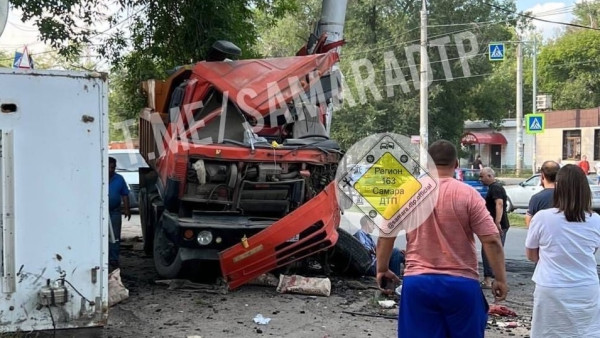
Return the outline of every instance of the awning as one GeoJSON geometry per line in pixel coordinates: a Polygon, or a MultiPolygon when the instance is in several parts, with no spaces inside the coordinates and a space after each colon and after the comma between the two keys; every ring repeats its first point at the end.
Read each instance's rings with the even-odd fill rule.
{"type": "Polygon", "coordinates": [[[486,133],[468,132],[463,135],[461,142],[463,144],[507,144],[507,141],[503,134],[492,132],[494,133],[486,133]]]}

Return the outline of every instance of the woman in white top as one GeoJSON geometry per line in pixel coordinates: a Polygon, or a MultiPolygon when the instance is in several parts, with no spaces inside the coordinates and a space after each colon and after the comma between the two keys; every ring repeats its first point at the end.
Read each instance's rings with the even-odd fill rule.
{"type": "Polygon", "coordinates": [[[600,287],[595,252],[600,246],[600,215],[591,211],[591,192],[585,174],[578,166],[568,164],[558,171],[554,195],[554,208],[540,211],[532,218],[526,240],[526,251],[528,259],[537,263],[532,279],[535,283],[533,316],[532,321],[531,337],[600,337],[600,287]]]}

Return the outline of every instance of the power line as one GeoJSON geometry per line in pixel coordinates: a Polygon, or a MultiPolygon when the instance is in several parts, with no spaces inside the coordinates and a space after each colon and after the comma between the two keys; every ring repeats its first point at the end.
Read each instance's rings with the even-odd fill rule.
{"type": "Polygon", "coordinates": [[[479,24],[488,24],[501,23],[505,21],[487,21],[485,22],[475,22],[463,23],[447,24],[431,25],[427,25],[428,28],[443,27],[463,26],[479,24]]]}
{"type": "Polygon", "coordinates": [[[538,17],[543,16],[547,16],[561,14],[565,14],[573,12],[576,6],[574,5],[571,5],[563,7],[544,11],[536,12],[530,11],[534,16],[538,17]]]}
{"type": "MultiPolygon", "coordinates": [[[[406,66],[381,69],[378,69],[373,72],[375,73],[382,73],[388,71],[394,71],[413,68],[418,70],[418,65],[415,64],[414,66],[406,66]]],[[[454,58],[450,58],[442,60],[432,61],[429,62],[430,65],[433,64],[441,63],[458,60],[465,58],[466,57],[456,57],[454,58]]],[[[488,55],[487,51],[485,52],[484,52],[472,55],[471,54],[469,58],[473,58],[479,56],[488,55]]],[[[353,74],[348,76],[346,77],[348,78],[353,78],[356,76],[353,74]]]]}
{"type": "MultiPolygon", "coordinates": [[[[405,44],[409,42],[399,42],[397,43],[381,46],[376,48],[364,50],[359,52],[349,53],[343,53],[344,49],[342,49],[342,54],[344,57],[363,53],[375,50],[381,49],[392,46],[396,46],[399,44],[405,44]]],[[[420,27],[414,27],[400,35],[387,39],[386,39],[381,42],[386,41],[390,41],[396,39],[401,38],[416,30],[420,29],[420,27]]]]}
{"type": "MultiPolygon", "coordinates": [[[[342,51],[342,56],[346,57],[349,56],[366,53],[374,51],[391,47],[400,47],[405,46],[411,43],[415,43],[420,42],[420,39],[413,40],[397,43],[391,44],[363,50],[358,52],[348,53],[343,53],[342,51]]],[[[457,30],[455,31],[442,33],[437,35],[429,36],[427,41],[440,37],[467,32],[474,28],[479,28],[499,23],[503,23],[505,21],[498,21],[496,22],[481,24],[475,27],[471,27],[466,29],[457,30]]],[[[416,29],[412,29],[409,31],[400,36],[406,35],[411,31],[416,29]]],[[[474,22],[470,24],[479,24],[474,22]]]]}
{"type": "Polygon", "coordinates": [[[106,34],[108,31],[113,29],[119,26],[127,21],[144,10],[148,8],[149,5],[146,5],[135,12],[126,17],[125,18],[114,25],[103,31],[99,32],[94,35],[93,35],[89,38],[91,39],[100,35],[106,34]]]}
{"type": "MultiPolygon", "coordinates": [[[[92,39],[106,33],[111,30],[119,26],[127,21],[131,18],[147,8],[147,6],[141,8],[135,12],[129,15],[114,25],[100,32],[98,32],[93,35],[88,38],[92,39]]],[[[35,53],[29,53],[29,56],[36,56],[51,53],[56,51],[53,50],[46,50],[46,51],[35,53]]],[[[14,44],[15,47],[27,46],[35,44],[42,43],[40,41],[36,41],[31,43],[25,44],[14,44]]],[[[0,61],[7,61],[14,60],[14,58],[7,58],[3,59],[0,59],[0,61]]],[[[94,45],[100,45],[98,44],[94,44],[90,42],[87,46],[94,45]]],[[[10,22],[10,23],[16,27],[16,25],[10,22]]]]}
{"type": "MultiPolygon", "coordinates": [[[[374,70],[374,73],[381,73],[390,70],[399,70],[406,69],[415,68],[418,66],[414,65],[416,66],[408,66],[396,67],[388,69],[380,69],[374,70]]],[[[429,64],[441,63],[450,61],[459,60],[460,60],[466,57],[454,57],[456,58],[451,58],[442,60],[434,61],[430,61],[429,64]]],[[[488,49],[486,47],[482,47],[478,52],[478,54],[474,54],[469,58],[473,58],[479,56],[487,55],[488,53],[486,49],[488,49]]],[[[348,76],[346,77],[352,79],[356,76],[353,74],[348,76]]]]}
{"type": "Polygon", "coordinates": [[[593,30],[600,31],[600,29],[591,27],[589,27],[577,24],[543,19],[536,17],[516,12],[509,9],[505,8],[492,4],[487,3],[485,2],[481,2],[481,3],[496,9],[512,14],[522,17],[534,20],[550,23],[561,25],[587,29],[593,30]]]}
{"type": "Polygon", "coordinates": [[[7,23],[14,27],[18,30],[25,32],[37,32],[38,30],[37,28],[33,27],[29,27],[17,24],[13,22],[9,21],[7,23]]]}

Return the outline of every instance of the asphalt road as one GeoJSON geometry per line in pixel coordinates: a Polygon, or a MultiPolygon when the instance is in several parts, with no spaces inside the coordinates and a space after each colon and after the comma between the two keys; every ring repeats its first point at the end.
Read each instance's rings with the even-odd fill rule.
{"type": "MultiPolygon", "coordinates": [[[[508,259],[522,261],[527,261],[525,253],[525,241],[527,234],[527,229],[523,228],[511,227],[508,232],[505,243],[505,258],[508,259]]],[[[342,217],[342,227],[352,233],[358,230],[359,226],[359,221],[362,216],[360,213],[348,212],[342,217]]],[[[401,249],[406,248],[406,243],[405,236],[399,236],[396,241],[395,246],[401,249]]],[[[478,240],[476,240],[479,260],[481,260],[480,249],[481,251],[481,246],[478,240]]],[[[597,262],[600,262],[600,251],[596,253],[597,262]]]]}
{"type": "MultiPolygon", "coordinates": [[[[525,241],[528,229],[513,227],[508,230],[505,246],[505,255],[506,259],[525,261],[527,260],[525,253],[525,241]]],[[[124,238],[141,237],[141,230],[140,226],[139,215],[134,214],[130,221],[124,220],[123,222],[122,237],[124,238]]],[[[359,221],[362,215],[361,213],[347,212],[342,218],[342,222],[341,227],[353,233],[359,229],[359,221]]],[[[396,241],[396,247],[403,249],[406,247],[406,241],[404,236],[399,236],[396,241]]],[[[600,250],[596,255],[597,261],[600,262],[600,250]]],[[[477,242],[478,254],[481,246],[477,240],[477,242]]]]}

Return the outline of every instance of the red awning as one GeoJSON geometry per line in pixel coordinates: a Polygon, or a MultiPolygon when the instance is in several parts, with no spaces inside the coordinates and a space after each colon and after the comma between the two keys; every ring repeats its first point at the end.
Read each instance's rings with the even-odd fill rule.
{"type": "Polygon", "coordinates": [[[461,142],[463,144],[507,144],[507,141],[503,134],[497,133],[486,133],[468,132],[463,135],[461,142]]]}

